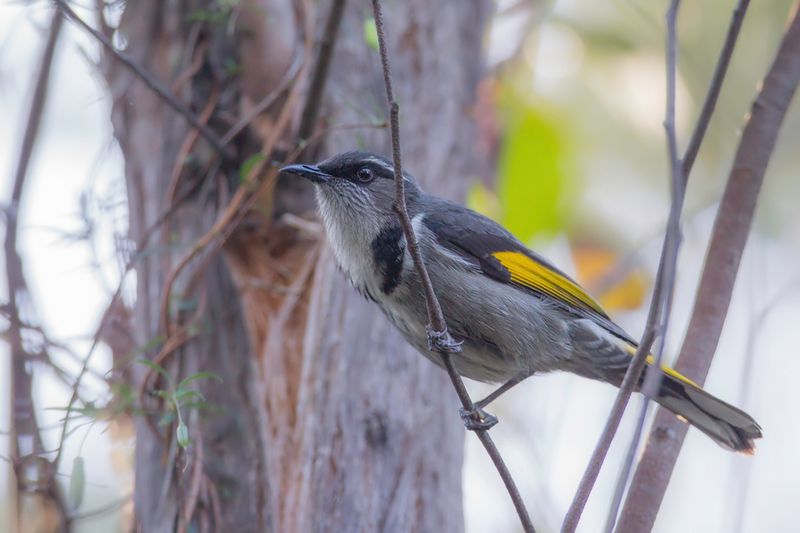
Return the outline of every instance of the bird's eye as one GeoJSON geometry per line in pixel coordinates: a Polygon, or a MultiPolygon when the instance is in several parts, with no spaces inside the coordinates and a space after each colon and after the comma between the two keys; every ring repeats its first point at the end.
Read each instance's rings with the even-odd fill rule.
{"type": "Polygon", "coordinates": [[[363,183],[367,183],[371,182],[374,178],[374,172],[368,167],[362,167],[357,171],[356,176],[359,181],[363,183]]]}

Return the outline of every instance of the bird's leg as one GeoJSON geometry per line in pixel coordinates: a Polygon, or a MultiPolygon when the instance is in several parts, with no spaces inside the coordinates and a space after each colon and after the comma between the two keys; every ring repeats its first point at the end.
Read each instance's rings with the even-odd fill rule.
{"type": "Polygon", "coordinates": [[[484,411],[484,408],[503,394],[531,375],[531,372],[520,372],[514,376],[480,401],[474,403],[472,410],[461,409],[460,414],[466,428],[470,430],[486,430],[498,423],[498,419],[494,416],[484,411]]]}
{"type": "Polygon", "coordinates": [[[503,394],[530,376],[533,373],[525,371],[517,374],[510,379],[480,401],[474,403],[476,408],[483,409],[503,394]]]}

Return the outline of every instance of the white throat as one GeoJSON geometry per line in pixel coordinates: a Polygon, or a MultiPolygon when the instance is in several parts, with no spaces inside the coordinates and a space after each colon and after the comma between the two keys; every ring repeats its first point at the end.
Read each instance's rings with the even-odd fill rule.
{"type": "Polygon", "coordinates": [[[320,213],[335,258],[339,266],[352,285],[363,294],[367,293],[374,298],[379,294],[380,282],[372,256],[371,243],[377,234],[380,224],[380,220],[372,220],[368,213],[362,212],[356,217],[347,217],[348,209],[342,209],[342,206],[334,206],[330,203],[337,201],[326,194],[317,185],[316,195],[320,213]]]}

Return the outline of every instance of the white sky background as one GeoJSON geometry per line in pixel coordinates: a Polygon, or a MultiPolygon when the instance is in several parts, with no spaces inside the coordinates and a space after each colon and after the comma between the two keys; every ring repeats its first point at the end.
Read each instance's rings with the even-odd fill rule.
{"type": "MultiPolygon", "coordinates": [[[[749,243],[714,366],[706,385],[709,391],[749,411],[766,431],[754,458],[742,458],[726,452],[695,430],[690,430],[655,531],[731,531],[733,492],[744,484],[747,490],[741,531],[797,531],[796,504],[800,495],[800,429],[795,411],[800,360],[796,342],[800,313],[800,254],[796,228],[777,238],[756,232],[749,243]],[[757,332],[753,353],[756,363],[749,398],[741,398],[741,374],[749,341],[757,332]],[[756,332],[752,326],[766,305],[773,308],[756,332]]],[[[85,243],[66,240],[59,232],[79,232],[81,194],[91,187],[111,197],[120,191],[122,166],[119,151],[110,143],[109,104],[104,87],[81,51],[95,54],[93,45],[69,23],[65,23],[54,66],[47,107],[21,206],[20,247],[38,315],[54,339],[67,340],[83,355],[108,298],[107,286],[115,284],[112,224],[106,219],[97,238],[100,260],[110,265],[101,276],[91,267],[92,255],[85,243]]],[[[490,408],[502,421],[493,431],[541,531],[557,530],[608,414],[615,392],[612,387],[564,375],[550,375],[529,380],[490,408]]],[[[29,96],[49,22],[49,5],[0,4],[0,202],[6,204],[30,100],[29,96]]],[[[466,436],[467,462],[464,472],[466,522],[469,533],[518,530],[517,518],[502,485],[476,438],[466,436]]],[[[667,213],[652,213],[651,206],[663,203],[652,187],[630,187],[637,178],[623,175],[614,181],[589,182],[582,201],[608,217],[611,226],[626,227],[644,238],[662,227],[667,213]],[[625,202],[625,211],[613,207],[615,198],[625,202]]],[[[679,349],[716,209],[703,209],[686,224],[667,353],[679,349]]],[[[98,507],[130,491],[130,478],[111,467],[109,441],[97,425],[83,448],[89,482],[83,510],[98,507]]],[[[584,515],[581,531],[592,532],[601,528],[639,403],[634,399],[584,515]]],[[[583,61],[574,36],[557,24],[549,24],[540,33],[551,40],[540,44],[570,50],[561,62],[545,62],[537,72],[537,90],[554,95],[564,83],[574,83],[583,61]]],[[[642,135],[661,135],[663,90],[660,79],[634,78],[657,103],[634,103],[630,119],[641,123],[642,135]],[[652,109],[652,115],[642,116],[641,109],[652,109]]],[[[42,424],[55,423],[62,413],[43,409],[66,405],[70,390],[42,371],[36,383],[42,424]]],[[[792,147],[797,140],[782,138],[767,180],[786,181],[775,172],[800,166],[792,147]]],[[[0,530],[4,529],[4,501],[8,500],[8,465],[0,461],[0,530]]],[[[773,193],[763,197],[758,216],[769,215],[787,199],[773,193]]],[[[10,366],[6,346],[0,346],[0,390],[7,390],[10,366]]],[[[619,317],[624,327],[638,336],[645,318],[642,312],[619,317]]],[[[119,529],[117,517],[88,523],[85,531],[119,529]]],[[[563,242],[541,251],[563,263],[569,257],[563,242]]],[[[0,431],[9,428],[8,397],[0,394],[0,431]]],[[[641,252],[654,273],[659,242],[654,241],[641,252]]],[[[68,473],[71,458],[84,434],[81,430],[68,448],[62,472],[68,473]]],[[[104,373],[111,361],[102,348],[94,357],[94,367],[104,373]]],[[[0,454],[7,455],[7,437],[0,435],[0,454]]],[[[559,2],[562,16],[576,2],[559,2]]],[[[470,384],[477,397],[488,389],[470,384]]],[[[47,433],[47,445],[55,446],[54,434],[47,433]]],[[[628,75],[640,70],[634,61],[628,75]]],[[[101,387],[87,392],[103,396],[101,387]]],[[[799,217],[784,222],[797,225],[799,217]]]]}

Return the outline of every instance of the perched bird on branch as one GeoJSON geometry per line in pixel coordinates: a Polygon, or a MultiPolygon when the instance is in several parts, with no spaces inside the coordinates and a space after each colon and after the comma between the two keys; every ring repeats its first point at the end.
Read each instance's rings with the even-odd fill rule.
{"type": "MultiPolygon", "coordinates": [[[[461,351],[451,357],[458,374],[475,380],[503,385],[476,405],[475,412],[461,413],[469,429],[486,429],[498,421],[482,409],[508,389],[533,374],[561,370],[619,386],[635,352],[638,342],[611,320],[603,308],[570,277],[529,249],[499,224],[459,204],[424,193],[411,175],[403,176],[407,208],[433,286],[453,337],[461,344],[461,351]]],[[[335,257],[345,275],[360,293],[377,304],[410,344],[433,362],[442,366],[440,355],[429,350],[425,290],[407,249],[405,236],[394,208],[395,196],[394,171],[391,161],[370,153],[355,151],[336,155],[316,165],[289,165],[281,171],[313,181],[321,215],[335,257]]],[[[762,437],[761,429],[751,416],[717,398],[671,368],[661,367],[662,377],[655,401],[696,427],[725,448],[752,454],[755,439],[762,437]]]]}

